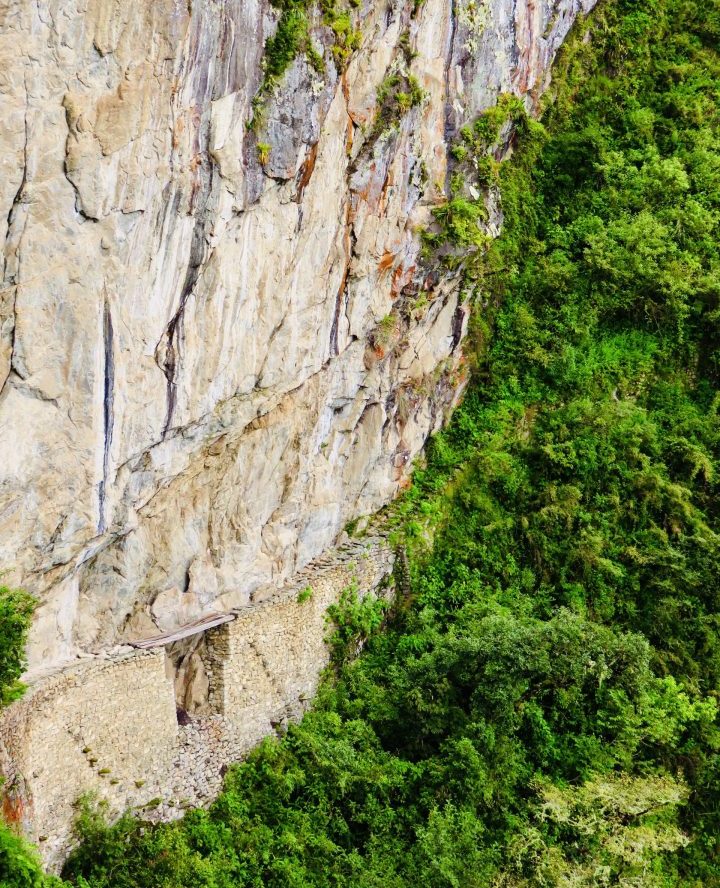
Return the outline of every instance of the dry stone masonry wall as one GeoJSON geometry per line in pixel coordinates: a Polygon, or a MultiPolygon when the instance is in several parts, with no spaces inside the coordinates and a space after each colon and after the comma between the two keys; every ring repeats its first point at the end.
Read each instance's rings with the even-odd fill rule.
{"type": "Polygon", "coordinates": [[[44,855],[53,862],[66,846],[74,813],[73,804],[84,793],[94,791],[109,800],[114,811],[164,793],[177,744],[177,724],[172,688],[166,679],[164,650],[136,653],[109,660],[94,660],[74,666],[36,684],[22,700],[3,713],[0,723],[0,773],[2,777],[3,814],[9,822],[19,824],[25,834],[38,843],[44,855]]]}
{"type": "Polygon", "coordinates": [[[423,265],[419,232],[446,196],[449,148],[459,125],[493,104],[500,92],[516,92],[531,108],[546,82],[552,57],[576,16],[596,0],[368,0],[346,5],[362,40],[340,71],[319,9],[309,7],[311,41],[325,61],[320,74],[301,53],[266,97],[259,130],[249,126],[261,81],[264,43],[277,27],[277,13],[267,0],[6,0],[0,3],[0,501],[0,568],[41,599],[29,647],[32,670],[57,666],[215,610],[246,606],[255,592],[280,586],[333,542],[347,521],[385,505],[405,482],[413,459],[453,406],[465,379],[460,350],[468,312],[456,275],[423,265]],[[377,127],[378,92],[391,75],[416,77],[425,98],[377,127]]]}
{"type": "Polygon", "coordinates": [[[315,693],[320,673],[328,661],[326,610],[348,588],[383,594],[395,556],[383,538],[373,537],[348,543],[308,567],[272,599],[239,610],[235,620],[204,633],[199,649],[208,680],[207,699],[192,713],[177,708],[173,658],[162,648],[93,658],[37,681],[23,698],[0,716],[0,773],[5,780],[1,790],[4,816],[38,844],[48,865],[57,867],[69,847],[76,800],[88,792],[108,802],[111,815],[136,807],[146,819],[173,819],[189,806],[203,805],[219,793],[224,771],[261,740],[300,716],[315,693]]]}

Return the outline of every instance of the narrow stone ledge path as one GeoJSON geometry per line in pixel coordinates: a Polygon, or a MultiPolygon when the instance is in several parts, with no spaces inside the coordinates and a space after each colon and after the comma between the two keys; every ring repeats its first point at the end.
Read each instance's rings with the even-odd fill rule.
{"type": "Polygon", "coordinates": [[[241,759],[265,737],[282,730],[290,721],[299,719],[315,695],[322,670],[328,663],[326,611],[349,586],[365,593],[387,594],[395,556],[385,537],[378,535],[350,541],[332,550],[298,573],[290,584],[261,601],[231,612],[208,614],[173,631],[138,640],[114,652],[80,661],[35,681],[22,699],[0,714],[0,799],[5,817],[16,823],[30,840],[38,844],[47,867],[57,871],[71,846],[77,799],[89,794],[107,803],[111,818],[131,808],[148,821],[174,820],[190,807],[205,805],[218,795],[228,766],[241,759]],[[179,664],[185,669],[191,657],[195,675],[202,675],[201,689],[188,698],[179,664]]]}

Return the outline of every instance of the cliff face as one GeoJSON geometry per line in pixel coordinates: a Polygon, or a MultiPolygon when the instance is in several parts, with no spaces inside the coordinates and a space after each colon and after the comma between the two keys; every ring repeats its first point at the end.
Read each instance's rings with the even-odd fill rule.
{"type": "Polygon", "coordinates": [[[363,36],[342,72],[321,14],[309,11],[311,44],[325,58],[322,74],[301,53],[253,111],[252,102],[263,82],[263,46],[277,26],[278,12],[263,0],[48,0],[0,1],[0,158],[0,235],[4,261],[0,297],[0,566],[41,599],[30,646],[31,666],[50,665],[191,619],[209,609],[242,605],[301,568],[334,540],[346,521],[380,507],[397,492],[429,434],[442,423],[462,387],[461,343],[468,315],[456,276],[422,264],[418,231],[445,197],[449,150],[458,127],[494,103],[499,92],[515,92],[532,104],[546,82],[549,64],[578,12],[590,10],[596,0],[455,0],[361,2],[350,17],[363,36]],[[425,97],[378,124],[378,92],[389,76],[416,77],[425,97]]]}

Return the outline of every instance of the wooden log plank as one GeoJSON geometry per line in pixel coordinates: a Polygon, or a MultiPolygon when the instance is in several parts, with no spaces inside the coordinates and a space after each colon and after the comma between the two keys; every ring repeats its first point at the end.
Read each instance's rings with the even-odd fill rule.
{"type": "Polygon", "coordinates": [[[145,650],[167,645],[231,621],[237,618],[235,613],[211,613],[171,631],[147,638],[127,642],[134,648],[145,650]]]}

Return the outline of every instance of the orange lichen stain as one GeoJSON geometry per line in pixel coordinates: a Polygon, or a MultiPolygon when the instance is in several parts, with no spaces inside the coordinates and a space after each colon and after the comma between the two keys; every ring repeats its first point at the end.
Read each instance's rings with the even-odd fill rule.
{"type": "Polygon", "coordinates": [[[24,802],[22,798],[19,794],[9,792],[2,795],[2,814],[6,823],[11,824],[19,824],[23,821],[24,815],[24,802]]]}
{"type": "Polygon", "coordinates": [[[409,284],[417,267],[414,264],[407,267],[401,264],[395,270],[391,287],[391,296],[394,298],[401,292],[403,288],[409,284]]]}
{"type": "Polygon", "coordinates": [[[362,201],[369,204],[370,202],[370,197],[372,181],[372,174],[374,174],[376,170],[376,166],[373,162],[369,167],[371,174],[368,178],[368,180],[363,187],[354,190],[353,193],[362,201]]]}
{"type": "Polygon", "coordinates": [[[181,116],[177,121],[173,129],[172,136],[172,145],[173,149],[177,149],[181,142],[181,138],[185,129],[185,124],[184,120],[181,116]]]}
{"type": "Polygon", "coordinates": [[[311,148],[305,160],[301,166],[298,174],[297,187],[297,196],[298,202],[301,201],[305,189],[309,183],[315,167],[318,151],[318,143],[316,142],[311,148]]]}
{"type": "Polygon", "coordinates": [[[395,260],[395,254],[391,252],[385,252],[381,258],[378,265],[378,269],[381,273],[387,271],[393,264],[395,260]]]}

